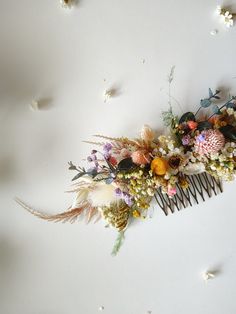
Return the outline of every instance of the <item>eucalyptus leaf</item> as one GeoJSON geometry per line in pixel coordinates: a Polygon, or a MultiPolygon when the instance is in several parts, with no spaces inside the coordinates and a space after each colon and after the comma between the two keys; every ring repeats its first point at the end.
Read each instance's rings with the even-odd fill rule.
{"type": "Polygon", "coordinates": [[[89,168],[85,174],[87,174],[93,178],[97,176],[98,173],[96,168],[90,168],[90,170],[89,168]]]}
{"type": "Polygon", "coordinates": [[[221,112],[218,106],[214,104],[212,107],[212,109],[213,113],[218,115],[218,114],[222,113],[221,112]]]}
{"type": "Polygon", "coordinates": [[[189,121],[195,121],[195,115],[191,112],[186,112],[186,113],[182,115],[179,121],[179,124],[189,121]]]}
{"type": "Polygon", "coordinates": [[[208,121],[202,121],[198,123],[197,129],[200,131],[207,130],[205,129],[210,129],[212,128],[212,124],[208,121]]]}
{"type": "Polygon", "coordinates": [[[78,179],[86,174],[85,172],[81,172],[79,173],[75,176],[73,177],[72,181],[74,181],[78,179]]]}
{"type": "Polygon", "coordinates": [[[219,129],[222,134],[227,138],[231,140],[236,141],[236,128],[231,125],[228,125],[224,126],[220,128],[219,129]]]}
{"type": "Polygon", "coordinates": [[[133,163],[132,158],[126,158],[122,160],[121,160],[118,165],[117,167],[119,171],[123,171],[132,169],[133,168],[137,167],[136,164],[133,163]]]}
{"type": "Polygon", "coordinates": [[[213,93],[210,87],[209,90],[209,98],[213,97],[214,94],[213,93]]]}
{"type": "Polygon", "coordinates": [[[106,177],[105,182],[106,184],[110,184],[115,180],[111,177],[107,178],[106,177]]]}
{"type": "Polygon", "coordinates": [[[227,108],[234,108],[232,109],[236,110],[236,104],[232,102],[231,102],[227,104],[226,107],[227,108]]]}
{"type": "Polygon", "coordinates": [[[202,99],[200,102],[201,107],[206,108],[210,106],[211,104],[211,100],[209,99],[202,99]]]}

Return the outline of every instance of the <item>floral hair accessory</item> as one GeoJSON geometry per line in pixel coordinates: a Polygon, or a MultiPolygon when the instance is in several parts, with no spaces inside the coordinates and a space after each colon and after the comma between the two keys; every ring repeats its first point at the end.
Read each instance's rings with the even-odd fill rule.
{"type": "Polygon", "coordinates": [[[166,215],[203,201],[212,196],[222,192],[221,182],[235,179],[236,170],[236,97],[234,96],[219,106],[219,90],[213,91],[209,88],[209,96],[201,100],[199,109],[195,113],[191,111],[183,113],[179,117],[173,114],[172,108],[162,114],[165,125],[170,129],[169,135],[156,134],[151,127],[145,125],[142,129],[139,138],[131,139],[124,137],[111,137],[99,135],[94,136],[101,139],[97,142],[86,142],[92,144],[96,144],[97,149],[93,149],[87,158],[88,166],[77,166],[69,161],[69,170],[77,172],[72,179],[74,183],[69,191],[76,195],[68,211],[53,215],[44,214],[31,208],[17,198],[16,201],[27,210],[36,216],[49,221],[75,222],[81,216],[88,222],[102,218],[108,226],[115,228],[118,232],[118,237],[115,243],[113,254],[117,253],[124,239],[124,231],[137,219],[145,219],[148,215],[149,209],[154,199],[166,215]]]}

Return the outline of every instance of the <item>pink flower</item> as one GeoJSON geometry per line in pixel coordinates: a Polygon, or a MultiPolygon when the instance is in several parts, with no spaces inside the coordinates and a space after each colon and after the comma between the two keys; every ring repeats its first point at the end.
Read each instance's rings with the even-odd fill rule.
{"type": "Polygon", "coordinates": [[[131,155],[131,153],[128,149],[124,148],[122,149],[121,149],[120,153],[121,157],[126,158],[130,157],[131,155]]]}
{"type": "Polygon", "coordinates": [[[177,191],[176,187],[168,186],[168,188],[167,193],[169,197],[173,197],[177,192],[177,191]]]}
{"type": "Polygon", "coordinates": [[[222,133],[217,129],[213,130],[214,129],[208,129],[210,130],[205,130],[200,133],[195,139],[195,143],[194,148],[196,153],[200,155],[207,155],[211,153],[217,153],[223,147],[225,143],[225,139],[222,133]]]}
{"type": "Polygon", "coordinates": [[[136,164],[140,165],[144,165],[150,163],[150,157],[148,153],[146,151],[142,150],[138,150],[134,152],[133,152],[131,156],[132,157],[132,161],[136,164]]]}

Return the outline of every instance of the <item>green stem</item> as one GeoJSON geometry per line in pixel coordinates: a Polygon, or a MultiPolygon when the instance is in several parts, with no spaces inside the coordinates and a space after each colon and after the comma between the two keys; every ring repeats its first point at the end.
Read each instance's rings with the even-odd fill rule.
{"type": "MultiPolygon", "coordinates": [[[[235,100],[235,96],[232,96],[230,100],[225,103],[225,104],[220,107],[219,108],[220,111],[222,109],[229,104],[234,98],[235,100]]],[[[217,114],[215,113],[213,113],[207,120],[207,121],[213,117],[213,116],[217,114]]]]}
{"type": "Polygon", "coordinates": [[[201,109],[202,108],[201,105],[195,114],[195,118],[196,116],[201,109]]]}

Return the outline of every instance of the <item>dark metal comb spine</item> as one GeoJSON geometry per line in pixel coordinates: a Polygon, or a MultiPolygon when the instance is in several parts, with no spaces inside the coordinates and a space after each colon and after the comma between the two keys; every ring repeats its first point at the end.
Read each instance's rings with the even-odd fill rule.
{"type": "Polygon", "coordinates": [[[186,177],[189,183],[189,187],[184,189],[177,183],[177,192],[175,196],[171,198],[166,194],[162,193],[161,187],[157,190],[154,196],[157,203],[167,216],[170,212],[174,213],[176,209],[179,210],[186,208],[195,204],[199,204],[199,200],[205,201],[206,199],[223,192],[222,182],[214,177],[204,172],[204,173],[188,176],[186,177]]]}

